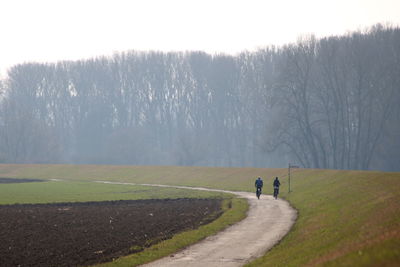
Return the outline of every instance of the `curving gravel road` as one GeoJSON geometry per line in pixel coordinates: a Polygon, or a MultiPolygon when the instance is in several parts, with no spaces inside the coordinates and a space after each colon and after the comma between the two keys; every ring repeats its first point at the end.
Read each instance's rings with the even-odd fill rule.
{"type": "MultiPolygon", "coordinates": [[[[249,203],[249,207],[248,216],[238,223],[222,231],[215,235],[209,237],[200,242],[190,246],[183,250],[177,253],[142,266],[150,267],[157,266],[172,266],[176,267],[183,266],[185,267],[190,266],[226,267],[241,266],[263,255],[286,235],[296,220],[297,212],[290,206],[288,202],[280,199],[276,200],[271,196],[267,195],[262,195],[259,201],[253,193],[191,187],[159,185],[149,184],[140,184],[142,185],[180,188],[231,193],[247,199],[249,203]]],[[[120,184],[130,184],[135,185],[132,183],[117,183],[120,184]]],[[[98,181],[104,183],[115,183],[111,182],[98,181]]]]}

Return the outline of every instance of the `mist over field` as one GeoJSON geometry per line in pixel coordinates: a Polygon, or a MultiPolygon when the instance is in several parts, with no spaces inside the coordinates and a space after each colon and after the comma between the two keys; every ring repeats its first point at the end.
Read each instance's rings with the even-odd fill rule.
{"type": "Polygon", "coordinates": [[[320,168],[400,171],[400,28],[377,25],[369,29],[340,36],[317,39],[312,36],[303,37],[296,43],[280,47],[267,47],[254,52],[244,52],[235,56],[220,54],[212,55],[201,52],[143,52],[129,51],[108,57],[53,63],[29,63],[17,65],[9,69],[7,77],[0,81],[1,90],[0,115],[0,163],[62,163],[156,165],[286,167],[289,161],[310,168],[320,168]]]}

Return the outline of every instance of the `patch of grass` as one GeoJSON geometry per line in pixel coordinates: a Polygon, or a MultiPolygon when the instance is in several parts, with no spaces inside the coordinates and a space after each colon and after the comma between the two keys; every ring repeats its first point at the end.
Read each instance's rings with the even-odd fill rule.
{"type": "Polygon", "coordinates": [[[147,183],[171,185],[197,186],[237,191],[253,191],[255,179],[259,176],[263,178],[266,184],[272,184],[273,177],[277,175],[281,176],[287,173],[286,169],[237,168],[186,167],[168,166],[118,166],[96,165],[36,165],[0,164],[0,176],[14,178],[61,179],[79,181],[91,181],[100,180],[139,183],[147,183]]]}
{"type": "Polygon", "coordinates": [[[10,204],[41,203],[72,202],[103,201],[109,200],[150,199],[181,198],[226,198],[227,194],[222,193],[171,188],[154,187],[134,185],[125,185],[105,184],[89,182],[61,181],[49,181],[49,182],[6,184],[0,184],[0,204],[10,204]]]}
{"type": "Polygon", "coordinates": [[[227,227],[243,219],[247,211],[248,207],[247,201],[245,199],[233,198],[233,199],[224,199],[222,208],[224,212],[218,219],[206,225],[204,225],[195,230],[184,232],[176,235],[172,238],[161,242],[142,251],[138,253],[119,258],[112,262],[96,265],[100,267],[117,266],[121,267],[124,266],[136,266],[142,264],[147,263],[174,253],[209,236],[217,233],[227,227]]]}

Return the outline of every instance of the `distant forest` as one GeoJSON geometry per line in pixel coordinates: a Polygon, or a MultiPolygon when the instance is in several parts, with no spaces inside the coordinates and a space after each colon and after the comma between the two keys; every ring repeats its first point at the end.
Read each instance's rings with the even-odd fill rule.
{"type": "Polygon", "coordinates": [[[368,29],[337,36],[318,39],[313,36],[302,37],[295,43],[277,47],[272,46],[253,52],[244,52],[234,56],[222,54],[212,55],[201,52],[140,52],[132,51],[86,60],[51,63],[29,63],[16,65],[9,69],[7,77],[0,81],[0,163],[54,163],[160,165],[285,167],[289,162],[310,168],[350,169],[400,171],[400,27],[377,25],[368,29]]]}

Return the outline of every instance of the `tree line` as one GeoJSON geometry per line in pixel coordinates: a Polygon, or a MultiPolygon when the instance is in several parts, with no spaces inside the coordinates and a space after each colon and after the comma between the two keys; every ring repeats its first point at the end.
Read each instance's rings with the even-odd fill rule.
{"type": "Polygon", "coordinates": [[[400,31],[398,27],[377,25],[366,30],[349,33],[345,35],[317,39],[312,36],[302,37],[298,42],[280,47],[267,47],[254,52],[244,52],[234,56],[220,54],[212,55],[201,52],[141,52],[131,51],[85,60],[50,63],[28,63],[16,65],[9,69],[7,77],[1,81],[0,124],[0,163],[67,163],[228,166],[283,167],[289,162],[296,162],[304,167],[316,168],[400,170],[400,31]]]}

